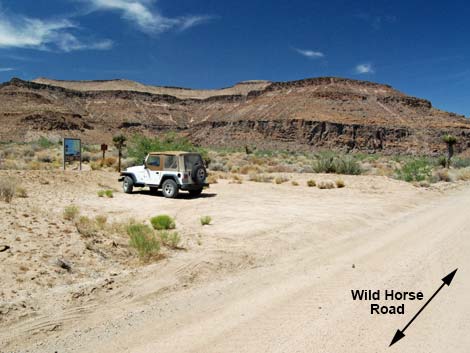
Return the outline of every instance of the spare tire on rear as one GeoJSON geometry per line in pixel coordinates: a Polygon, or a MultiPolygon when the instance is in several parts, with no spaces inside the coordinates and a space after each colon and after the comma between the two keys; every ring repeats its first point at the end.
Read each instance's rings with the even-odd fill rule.
{"type": "Polygon", "coordinates": [[[207,172],[203,165],[195,165],[192,170],[191,175],[192,178],[194,182],[198,184],[202,184],[204,183],[207,176],[207,172]]]}

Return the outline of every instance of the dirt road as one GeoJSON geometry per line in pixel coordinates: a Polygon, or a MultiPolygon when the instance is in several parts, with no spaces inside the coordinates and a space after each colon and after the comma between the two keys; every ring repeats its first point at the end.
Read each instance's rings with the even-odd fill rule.
{"type": "MultiPolygon", "coordinates": [[[[400,200],[392,199],[398,195],[390,194],[390,202],[374,203],[373,197],[361,215],[348,205],[355,200],[349,195],[344,204],[336,204],[337,209],[309,208],[307,200],[299,196],[294,199],[299,202],[286,208],[265,194],[265,205],[257,204],[260,220],[254,257],[270,252],[262,244],[273,245],[276,256],[262,262],[240,263],[241,270],[183,285],[176,290],[160,288],[158,283],[165,280],[165,274],[159,271],[160,278],[152,277],[152,268],[144,270],[133,279],[132,288],[110,297],[105,310],[97,306],[86,309],[86,318],[70,324],[69,329],[28,345],[31,352],[133,352],[137,353],[192,352],[393,352],[468,352],[470,345],[470,283],[469,279],[470,257],[470,188],[462,187],[445,193],[426,196],[409,193],[400,200]],[[424,301],[405,301],[405,315],[370,315],[370,302],[353,301],[351,295],[353,289],[420,291],[424,293],[424,301]],[[388,346],[396,330],[403,327],[441,284],[440,278],[459,267],[452,286],[445,287],[407,331],[404,339],[392,347],[388,346]],[[282,209],[287,223],[274,222],[275,227],[269,227],[269,214],[277,208],[282,209]],[[128,301],[125,294],[132,291],[141,293],[137,298],[128,301]],[[264,242],[274,233],[275,242],[264,242]]],[[[221,216],[229,225],[225,236],[242,237],[251,230],[223,216],[230,214],[228,208],[221,216]]],[[[215,207],[208,198],[201,201],[201,207],[215,207]]],[[[248,223],[256,214],[247,212],[248,223]]],[[[221,226],[216,225],[211,232],[217,232],[221,226]]]]}

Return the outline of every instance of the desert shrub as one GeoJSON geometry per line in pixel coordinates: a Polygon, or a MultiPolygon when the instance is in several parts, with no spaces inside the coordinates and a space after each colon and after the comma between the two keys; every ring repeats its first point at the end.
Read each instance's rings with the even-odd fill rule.
{"type": "Polygon", "coordinates": [[[243,178],[237,175],[232,175],[232,180],[234,183],[241,184],[243,183],[243,178]]]}
{"type": "Polygon", "coordinates": [[[201,225],[210,225],[211,221],[212,223],[212,218],[209,216],[204,216],[200,218],[200,221],[201,225]]]}
{"type": "Polygon", "coordinates": [[[69,205],[64,208],[63,214],[63,218],[66,220],[75,220],[78,216],[80,212],[78,207],[74,205],[69,205]]]}
{"type": "Polygon", "coordinates": [[[229,169],[226,165],[221,162],[217,161],[213,161],[215,162],[211,162],[209,169],[213,171],[217,171],[228,172],[229,170],[229,169]]]}
{"type": "Polygon", "coordinates": [[[105,190],[99,190],[97,193],[98,196],[100,197],[104,197],[105,195],[105,190]]]}
{"type": "Polygon", "coordinates": [[[311,179],[307,181],[307,186],[310,187],[315,187],[316,185],[316,181],[312,179],[311,179]]]}
{"type": "Polygon", "coordinates": [[[316,159],[313,164],[313,170],[317,173],[335,173],[336,171],[334,162],[336,157],[336,155],[332,152],[323,152],[316,155],[316,159]]]}
{"type": "Polygon", "coordinates": [[[89,163],[91,160],[91,154],[87,152],[86,152],[82,154],[82,162],[87,163],[89,163]]]}
{"type": "Polygon", "coordinates": [[[154,229],[159,230],[163,230],[174,229],[175,227],[175,222],[173,218],[167,215],[159,215],[150,219],[150,221],[154,229]]]}
{"type": "Polygon", "coordinates": [[[150,152],[168,151],[180,150],[200,153],[207,164],[208,160],[208,153],[206,150],[199,148],[194,145],[186,138],[174,133],[168,133],[160,137],[151,138],[140,135],[135,135],[130,138],[129,142],[128,153],[129,157],[133,158],[139,164],[146,156],[150,152]]]}
{"type": "Polygon", "coordinates": [[[27,198],[28,196],[27,191],[24,187],[18,186],[16,189],[15,195],[20,198],[27,198]]]}
{"type": "Polygon", "coordinates": [[[38,155],[37,158],[38,161],[44,163],[52,163],[53,159],[50,155],[45,153],[42,153],[38,155]]]}
{"type": "Polygon", "coordinates": [[[358,175],[362,173],[362,170],[360,165],[353,157],[347,156],[343,156],[334,160],[334,165],[335,173],[339,174],[354,175],[358,175]]]}
{"type": "Polygon", "coordinates": [[[105,226],[107,222],[107,216],[103,215],[97,215],[95,218],[95,222],[100,229],[103,229],[105,226]]]}
{"type": "Polygon", "coordinates": [[[10,203],[15,195],[16,191],[16,181],[10,178],[1,178],[0,181],[0,199],[5,202],[10,203]]]}
{"type": "Polygon", "coordinates": [[[94,170],[98,170],[102,169],[102,164],[99,162],[91,162],[90,165],[91,169],[94,170]]]}
{"type": "Polygon", "coordinates": [[[341,179],[337,179],[335,182],[337,188],[341,188],[345,187],[345,182],[341,179]]]}
{"type": "Polygon", "coordinates": [[[417,159],[412,159],[406,162],[400,169],[396,170],[396,175],[398,179],[403,180],[409,182],[418,181],[422,181],[428,179],[431,175],[432,169],[428,160],[421,158],[415,158],[417,159]]]}
{"type": "Polygon", "coordinates": [[[428,188],[426,187],[430,187],[430,182],[426,180],[422,180],[424,181],[420,181],[418,184],[418,186],[428,188]]]}
{"type": "Polygon", "coordinates": [[[151,228],[144,224],[134,223],[128,225],[126,230],[129,237],[129,245],[134,248],[137,252],[141,260],[146,260],[153,256],[158,255],[160,248],[160,244],[151,228]]]}
{"type": "Polygon", "coordinates": [[[89,217],[85,216],[80,216],[76,222],[75,223],[76,228],[79,234],[83,235],[85,237],[91,237],[95,236],[98,230],[97,224],[91,219],[89,217]]]}
{"type": "Polygon", "coordinates": [[[321,189],[331,189],[335,188],[335,183],[332,181],[320,181],[317,185],[318,188],[321,189]]]}
{"type": "Polygon", "coordinates": [[[438,181],[451,182],[453,181],[452,177],[450,175],[448,170],[446,169],[439,169],[435,174],[436,178],[438,181]]]}
{"type": "Polygon", "coordinates": [[[31,148],[30,147],[26,148],[23,152],[23,156],[26,157],[34,157],[35,155],[35,151],[31,148]]]}
{"type": "Polygon", "coordinates": [[[212,184],[217,184],[218,182],[218,175],[210,173],[207,178],[207,183],[212,184]]]}
{"type": "Polygon", "coordinates": [[[470,179],[470,168],[465,168],[460,170],[459,170],[457,175],[457,179],[460,180],[465,181],[469,181],[470,179]]]}
{"type": "Polygon", "coordinates": [[[287,177],[283,176],[279,176],[275,178],[275,183],[277,184],[281,184],[287,182],[289,179],[287,177]]]}
{"type": "MultiPolygon", "coordinates": [[[[470,158],[464,158],[458,157],[460,158],[454,158],[451,163],[453,167],[458,168],[465,168],[470,167],[470,158]]],[[[444,164],[445,162],[445,157],[444,159],[444,164]]],[[[445,164],[444,165],[445,167],[445,164]]]]}
{"type": "Polygon", "coordinates": [[[111,167],[116,164],[117,161],[115,157],[106,157],[102,162],[103,165],[107,167],[111,167]]]}
{"type": "Polygon", "coordinates": [[[240,166],[239,172],[242,174],[248,174],[253,173],[251,174],[258,173],[262,170],[261,169],[259,166],[255,165],[247,164],[249,165],[245,165],[241,167],[240,166]]]}
{"type": "Polygon", "coordinates": [[[106,197],[111,198],[115,197],[114,196],[113,194],[113,190],[107,189],[109,190],[105,190],[104,193],[106,196],[106,197]]]}
{"type": "Polygon", "coordinates": [[[41,136],[36,142],[37,145],[43,149],[47,149],[53,146],[55,144],[44,136],[41,136]]]}
{"type": "Polygon", "coordinates": [[[444,157],[442,156],[438,158],[436,163],[437,165],[445,168],[447,163],[447,159],[444,157]]]}
{"type": "Polygon", "coordinates": [[[180,235],[176,232],[170,232],[166,230],[163,230],[157,233],[161,241],[164,245],[174,249],[178,248],[181,239],[180,235]]]}
{"type": "Polygon", "coordinates": [[[293,186],[299,186],[299,183],[296,181],[292,181],[291,184],[293,186]]]}
{"type": "Polygon", "coordinates": [[[250,174],[249,176],[249,180],[255,182],[271,183],[273,179],[273,176],[262,174],[250,174]]]}

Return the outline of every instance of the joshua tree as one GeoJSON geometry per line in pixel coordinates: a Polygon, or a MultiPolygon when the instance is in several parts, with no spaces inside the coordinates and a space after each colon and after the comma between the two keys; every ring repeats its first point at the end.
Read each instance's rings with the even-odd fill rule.
{"type": "Polygon", "coordinates": [[[121,135],[114,136],[113,139],[114,146],[118,149],[118,170],[120,173],[121,169],[122,148],[126,147],[126,142],[127,138],[124,135],[120,134],[121,135]]]}
{"type": "Polygon", "coordinates": [[[455,136],[448,134],[444,136],[443,137],[443,141],[446,143],[447,147],[447,151],[446,168],[449,168],[450,166],[452,156],[453,158],[454,150],[454,146],[457,142],[457,138],[455,136]]]}

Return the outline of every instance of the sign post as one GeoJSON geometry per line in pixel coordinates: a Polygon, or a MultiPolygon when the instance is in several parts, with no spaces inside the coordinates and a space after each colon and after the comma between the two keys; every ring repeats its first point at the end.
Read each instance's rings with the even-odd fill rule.
{"type": "Polygon", "coordinates": [[[105,154],[108,149],[108,145],[106,144],[101,144],[102,158],[102,164],[104,164],[105,158],[105,154]]]}
{"type": "Polygon", "coordinates": [[[80,139],[70,138],[64,138],[63,143],[63,168],[65,171],[66,167],[66,162],[79,161],[80,165],[80,172],[82,169],[82,162],[81,145],[81,141],[80,139]]]}

